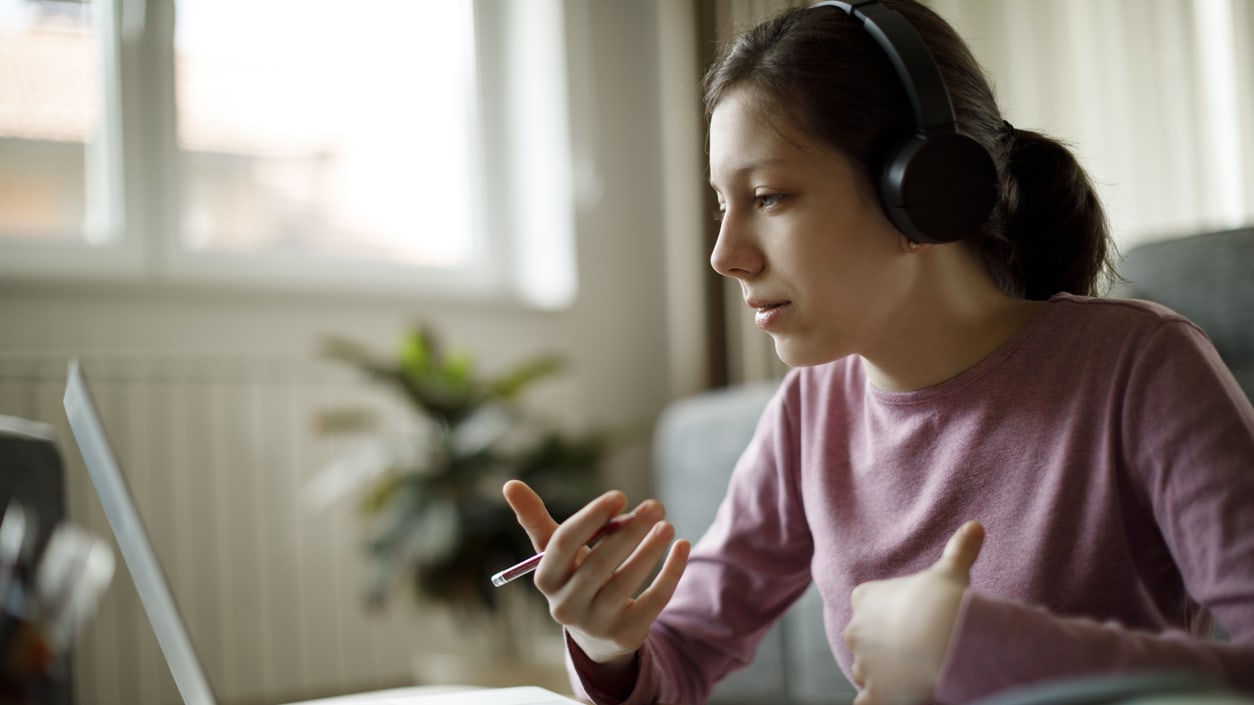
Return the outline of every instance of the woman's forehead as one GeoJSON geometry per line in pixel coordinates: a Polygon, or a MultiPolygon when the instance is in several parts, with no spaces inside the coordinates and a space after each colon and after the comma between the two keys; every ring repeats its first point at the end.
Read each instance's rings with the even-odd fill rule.
{"type": "Polygon", "coordinates": [[[761,99],[757,93],[749,89],[732,91],[711,111],[709,153],[711,176],[723,173],[731,174],[751,168],[773,165],[801,164],[816,159],[828,159],[838,156],[832,149],[815,141],[798,128],[787,112],[771,101],[761,99]]]}
{"type": "Polygon", "coordinates": [[[777,99],[750,87],[732,90],[714,108],[711,114],[711,130],[718,121],[725,125],[745,130],[768,132],[800,148],[805,148],[810,141],[809,137],[798,125],[792,112],[777,99]]]}

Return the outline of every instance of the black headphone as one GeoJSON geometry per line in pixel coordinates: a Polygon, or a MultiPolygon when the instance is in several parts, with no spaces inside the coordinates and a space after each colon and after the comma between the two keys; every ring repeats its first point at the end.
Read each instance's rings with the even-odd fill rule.
{"type": "Polygon", "coordinates": [[[893,224],[912,240],[925,243],[955,242],[975,232],[985,223],[999,195],[997,172],[991,156],[981,144],[958,131],[950,97],[937,65],[922,38],[904,16],[874,0],[849,2],[826,0],[811,7],[831,6],[841,9],[860,22],[888,56],[904,86],[915,115],[916,130],[888,155],[880,180],[880,202],[893,224]]]}

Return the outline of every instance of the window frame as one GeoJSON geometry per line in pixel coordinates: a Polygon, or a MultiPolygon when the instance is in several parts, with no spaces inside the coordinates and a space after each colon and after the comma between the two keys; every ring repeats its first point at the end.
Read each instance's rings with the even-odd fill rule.
{"type": "Polygon", "coordinates": [[[536,309],[562,309],[574,302],[575,288],[573,165],[568,110],[569,77],[563,0],[526,3],[532,12],[522,12],[508,0],[473,0],[479,123],[474,128],[477,201],[494,205],[479,209],[473,226],[471,263],[464,267],[439,267],[346,257],[186,250],[182,244],[174,66],[175,0],[94,0],[92,17],[100,51],[103,139],[88,147],[105,150],[108,245],[90,244],[83,233],[53,243],[0,239],[0,275],[10,282],[64,285],[118,285],[239,292],[317,293],[407,299],[419,297],[523,304],[536,309]],[[519,47],[528,47],[538,17],[560,39],[546,66],[523,67],[538,75],[518,76],[519,47]],[[536,170],[535,158],[548,159],[542,170],[556,177],[543,188],[548,205],[536,207],[538,186],[522,177],[536,170]],[[545,95],[558,99],[539,106],[518,87],[519,80],[549,80],[545,95]],[[540,156],[527,146],[535,137],[511,129],[511,121],[548,131],[540,141],[551,149],[540,156]],[[538,249],[549,256],[538,272],[525,255],[538,249]]]}

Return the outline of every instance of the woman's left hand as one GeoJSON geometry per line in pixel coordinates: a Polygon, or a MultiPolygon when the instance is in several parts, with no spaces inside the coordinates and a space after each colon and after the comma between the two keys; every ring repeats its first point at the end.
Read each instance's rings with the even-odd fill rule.
{"type": "Polygon", "coordinates": [[[970,582],[969,570],[978,556],[984,537],[983,527],[978,522],[967,522],[952,536],[938,562],[918,574],[887,580],[866,582],[855,587],[851,595],[853,616],[842,637],[853,653],[852,679],[861,689],[853,705],[916,705],[929,701],[943,665],[963,595],[970,582]]]}

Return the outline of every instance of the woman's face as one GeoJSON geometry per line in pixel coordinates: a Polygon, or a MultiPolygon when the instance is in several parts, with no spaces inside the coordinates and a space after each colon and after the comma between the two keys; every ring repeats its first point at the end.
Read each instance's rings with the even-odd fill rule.
{"type": "Polygon", "coordinates": [[[716,106],[711,117],[709,154],[711,183],[718,196],[723,221],[710,261],[716,272],[737,280],[757,325],[773,337],[779,358],[793,366],[821,364],[855,353],[870,357],[882,348],[894,345],[891,325],[895,314],[904,305],[916,268],[903,236],[891,225],[853,165],[840,154],[809,139],[783,118],[772,119],[750,89],[735,89],[716,106]]]}

